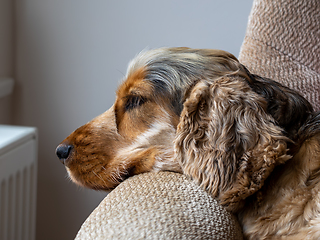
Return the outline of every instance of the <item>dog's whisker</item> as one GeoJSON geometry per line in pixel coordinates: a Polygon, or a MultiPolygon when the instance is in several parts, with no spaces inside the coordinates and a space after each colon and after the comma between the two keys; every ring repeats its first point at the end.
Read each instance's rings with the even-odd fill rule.
{"type": "Polygon", "coordinates": [[[103,178],[93,170],[92,169],[92,173],[96,176],[101,180],[102,180],[105,185],[107,185],[107,184],[103,178]]]}

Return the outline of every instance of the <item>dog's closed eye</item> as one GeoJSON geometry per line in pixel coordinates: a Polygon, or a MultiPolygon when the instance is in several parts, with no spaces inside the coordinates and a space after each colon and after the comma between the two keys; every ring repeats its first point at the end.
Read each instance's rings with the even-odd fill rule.
{"type": "Polygon", "coordinates": [[[125,105],[125,111],[129,111],[140,106],[144,104],[147,100],[145,97],[138,95],[134,95],[127,97],[125,105]]]}

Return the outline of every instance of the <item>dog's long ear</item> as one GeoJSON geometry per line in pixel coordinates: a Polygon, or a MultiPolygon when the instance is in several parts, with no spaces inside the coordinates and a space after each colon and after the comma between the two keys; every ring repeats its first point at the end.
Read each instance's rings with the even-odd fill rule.
{"type": "Polygon", "coordinates": [[[283,163],[291,157],[286,154],[287,150],[286,139],[283,135],[281,129],[275,125],[273,118],[266,113],[266,101],[256,93],[252,91],[245,81],[239,77],[221,77],[213,82],[205,81],[198,82],[190,92],[185,101],[177,130],[175,142],[175,157],[180,163],[185,174],[190,176],[214,196],[231,211],[237,211],[245,198],[251,195],[262,187],[265,180],[276,165],[283,163]]]}

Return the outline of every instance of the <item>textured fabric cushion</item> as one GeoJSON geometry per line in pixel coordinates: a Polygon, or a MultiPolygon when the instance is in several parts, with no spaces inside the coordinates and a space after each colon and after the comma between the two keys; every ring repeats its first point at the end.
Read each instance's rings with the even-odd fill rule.
{"type": "Polygon", "coordinates": [[[240,52],[239,59],[250,71],[264,77],[268,77],[298,91],[312,103],[315,110],[320,110],[320,63],[319,59],[320,53],[320,0],[314,0],[302,1],[300,0],[255,0],[250,15],[245,39],[240,52]]]}
{"type": "Polygon", "coordinates": [[[242,239],[242,231],[234,215],[230,214],[215,201],[212,197],[183,175],[169,172],[159,172],[157,173],[147,173],[131,177],[122,183],[108,195],[92,213],[82,226],[76,238],[77,240],[98,239],[180,239],[242,239]]]}

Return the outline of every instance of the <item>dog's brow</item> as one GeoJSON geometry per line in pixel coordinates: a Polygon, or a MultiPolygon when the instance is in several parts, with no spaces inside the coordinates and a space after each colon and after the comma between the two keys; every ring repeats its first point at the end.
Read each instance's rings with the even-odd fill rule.
{"type": "Polygon", "coordinates": [[[127,94],[127,96],[138,96],[143,95],[144,92],[145,94],[146,90],[139,88],[134,88],[134,89],[129,91],[127,94]]]}

